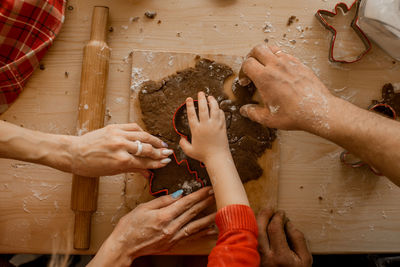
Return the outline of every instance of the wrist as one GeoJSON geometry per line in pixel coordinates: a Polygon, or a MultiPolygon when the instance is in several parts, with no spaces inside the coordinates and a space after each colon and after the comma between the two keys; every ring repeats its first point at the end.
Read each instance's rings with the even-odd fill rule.
{"type": "Polygon", "coordinates": [[[112,235],[103,243],[103,244],[97,253],[95,257],[88,266],[109,266],[128,267],[132,265],[132,263],[136,257],[134,252],[124,247],[122,243],[117,241],[114,241],[112,235]]]}
{"type": "Polygon", "coordinates": [[[304,116],[305,121],[303,122],[303,126],[300,130],[306,131],[319,136],[329,139],[329,136],[332,135],[332,131],[337,128],[337,125],[340,120],[343,119],[346,107],[349,103],[335,96],[331,95],[327,95],[324,102],[317,107],[311,108],[309,116],[304,116]]]}
{"type": "Polygon", "coordinates": [[[62,171],[70,172],[72,171],[73,157],[73,152],[72,152],[75,136],[62,135],[50,134],[45,134],[45,138],[41,143],[42,148],[42,152],[38,161],[40,163],[62,171]]]}
{"type": "Polygon", "coordinates": [[[230,151],[229,148],[218,151],[216,151],[211,154],[207,156],[203,162],[206,166],[210,166],[217,162],[217,163],[222,160],[231,159],[232,159],[232,156],[230,151]]]}

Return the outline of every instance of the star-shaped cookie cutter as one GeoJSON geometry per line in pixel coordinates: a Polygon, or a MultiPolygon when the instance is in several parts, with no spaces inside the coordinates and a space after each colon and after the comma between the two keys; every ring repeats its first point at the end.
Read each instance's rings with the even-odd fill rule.
{"type": "MultiPolygon", "coordinates": [[[[186,159],[178,160],[178,159],[174,150],[173,155],[174,159],[178,166],[185,164],[189,173],[195,175],[195,180],[201,184],[201,188],[205,187],[203,180],[199,178],[198,173],[199,172],[191,170],[190,166],[187,160],[186,159]]],[[[176,117],[180,110],[186,107],[186,102],[182,104],[176,109],[176,110],[173,116],[172,123],[172,125],[176,133],[187,140],[188,138],[187,136],[180,132],[179,131],[176,126],[176,117]]],[[[149,190],[150,194],[154,196],[166,195],[170,194],[168,189],[162,189],[158,191],[154,192],[152,190],[152,185],[154,177],[154,172],[150,171],[150,186],[149,190]]],[[[203,165],[200,161],[200,167],[205,168],[204,163],[203,165]]],[[[195,103],[199,100],[194,100],[195,103]]]]}
{"type": "Polygon", "coordinates": [[[334,12],[326,10],[321,9],[315,14],[316,18],[320,21],[323,26],[333,33],[330,44],[329,56],[329,60],[332,62],[348,63],[352,63],[356,62],[360,60],[371,50],[372,46],[370,41],[366,35],[357,24],[359,19],[358,14],[360,4],[361,0],[356,0],[349,8],[346,3],[341,2],[337,3],[334,9],[334,12]],[[356,59],[352,60],[342,60],[334,58],[334,53],[335,43],[337,35],[337,30],[331,25],[329,23],[323,16],[335,17],[338,13],[339,7],[345,14],[355,8],[355,16],[351,22],[351,26],[356,33],[362,41],[365,47],[365,49],[356,59]]]}

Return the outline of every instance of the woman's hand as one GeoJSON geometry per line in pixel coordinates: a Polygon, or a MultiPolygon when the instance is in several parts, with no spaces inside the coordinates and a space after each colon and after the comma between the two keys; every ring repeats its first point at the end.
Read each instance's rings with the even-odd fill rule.
{"type": "Polygon", "coordinates": [[[193,99],[189,97],[186,101],[188,119],[192,138],[191,143],[184,138],[181,138],[180,145],[185,154],[192,158],[205,163],[207,166],[207,161],[212,160],[212,158],[226,158],[226,155],[230,155],[229,145],[227,138],[225,116],[224,112],[219,107],[218,103],[213,96],[208,96],[208,104],[204,92],[198,92],[198,99],[199,119],[196,113],[193,99]]]}
{"type": "Polygon", "coordinates": [[[325,122],[329,112],[335,108],[333,101],[334,97],[325,86],[313,72],[296,58],[283,52],[275,47],[269,47],[265,44],[257,46],[252,50],[243,64],[240,73],[239,82],[243,85],[247,84],[252,80],[261,96],[264,106],[250,105],[246,105],[241,108],[241,114],[246,117],[269,127],[290,130],[307,130],[316,129],[323,130],[330,127],[325,122]]]}
{"type": "Polygon", "coordinates": [[[209,215],[194,221],[190,221],[201,212],[215,203],[213,193],[210,187],[206,187],[182,198],[180,197],[184,191],[180,190],[170,195],[164,196],[138,206],[132,211],[121,219],[112,233],[99,250],[96,256],[88,266],[130,266],[135,258],[145,255],[160,253],[167,251],[173,247],[177,242],[185,239],[192,235],[204,230],[203,234],[208,235],[214,234],[217,232],[209,226],[214,225],[215,213],[209,215]]]}
{"type": "Polygon", "coordinates": [[[136,124],[133,123],[131,124],[114,124],[78,137],[74,137],[71,147],[72,160],[71,171],[76,174],[84,176],[93,177],[116,174],[126,172],[140,172],[144,175],[148,173],[145,169],[154,169],[163,167],[172,161],[167,157],[173,153],[171,149],[166,149],[167,145],[157,138],[145,132],[136,124]]]}

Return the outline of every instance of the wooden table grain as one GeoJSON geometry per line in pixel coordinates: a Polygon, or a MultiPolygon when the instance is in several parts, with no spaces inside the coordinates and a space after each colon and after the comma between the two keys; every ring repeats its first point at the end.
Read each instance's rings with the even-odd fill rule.
{"type": "MultiPolygon", "coordinates": [[[[372,99],[379,99],[381,86],[387,82],[399,82],[400,64],[395,63],[376,46],[361,62],[350,65],[337,65],[328,62],[329,33],[316,21],[314,14],[318,8],[333,8],[335,1],[308,0],[255,1],[237,0],[89,0],[85,1],[71,0],[68,4],[73,9],[67,9],[65,23],[55,43],[43,60],[46,69],[36,71],[18,100],[0,118],[27,128],[62,134],[74,134],[77,115],[80,74],[83,46],[89,38],[91,12],[94,5],[105,5],[110,7],[110,20],[113,31],[109,33],[109,42],[112,52],[107,93],[107,106],[110,116],[106,123],[121,123],[128,122],[130,80],[131,72],[128,54],[134,49],[215,54],[245,55],[253,46],[268,39],[269,43],[297,56],[319,76],[333,93],[366,109],[372,99]],[[142,15],[148,10],[158,12],[154,20],[147,19],[142,15]],[[300,20],[289,27],[285,25],[292,14],[300,20]],[[132,21],[137,15],[140,21],[132,21]]],[[[376,177],[367,170],[353,170],[342,166],[338,159],[341,149],[330,142],[307,133],[280,131],[279,206],[306,235],[313,253],[323,253],[400,252],[400,206],[400,190],[384,177],[376,177]]],[[[72,175],[42,166],[10,160],[0,159],[0,253],[48,253],[57,252],[80,253],[72,249],[73,214],[69,207],[72,175]]],[[[93,219],[92,248],[84,253],[95,253],[113,228],[118,219],[129,210],[124,203],[125,181],[124,175],[101,178],[98,209],[93,219]]],[[[198,241],[173,253],[207,254],[208,247],[198,241]]]]}

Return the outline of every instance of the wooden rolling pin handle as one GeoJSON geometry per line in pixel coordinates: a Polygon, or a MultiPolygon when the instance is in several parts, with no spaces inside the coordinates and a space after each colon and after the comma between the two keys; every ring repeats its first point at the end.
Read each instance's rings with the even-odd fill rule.
{"type": "Polygon", "coordinates": [[[77,249],[88,249],[90,246],[91,223],[91,220],[92,212],[86,212],[76,211],[75,214],[75,218],[74,239],[74,248],[77,249]]]}
{"type": "MultiPolygon", "coordinates": [[[[84,49],[84,55],[83,59],[80,90],[79,109],[77,128],[78,135],[101,128],[104,124],[106,87],[109,67],[110,49],[106,42],[107,35],[108,11],[108,7],[95,7],[93,11],[91,34],[90,40],[84,49]]],[[[90,245],[91,229],[91,216],[97,209],[97,204],[99,181],[99,177],[83,177],[75,174],[72,181],[71,202],[71,208],[75,213],[74,242],[74,248],[82,250],[89,249],[90,245]]]]}

